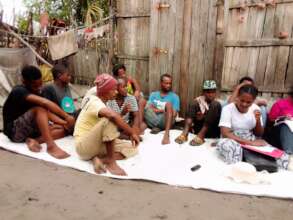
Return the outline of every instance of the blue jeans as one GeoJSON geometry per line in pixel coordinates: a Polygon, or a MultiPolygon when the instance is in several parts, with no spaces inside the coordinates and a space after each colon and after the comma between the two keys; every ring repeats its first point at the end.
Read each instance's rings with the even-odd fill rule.
{"type": "Polygon", "coordinates": [[[152,127],[157,127],[163,130],[165,129],[165,114],[163,113],[156,113],[148,106],[147,106],[144,111],[144,117],[146,122],[149,127],[154,128],[152,127]]]}
{"type": "Polygon", "coordinates": [[[290,129],[286,124],[282,124],[278,126],[279,130],[280,142],[281,146],[285,152],[289,154],[293,154],[293,133],[290,129]]]}

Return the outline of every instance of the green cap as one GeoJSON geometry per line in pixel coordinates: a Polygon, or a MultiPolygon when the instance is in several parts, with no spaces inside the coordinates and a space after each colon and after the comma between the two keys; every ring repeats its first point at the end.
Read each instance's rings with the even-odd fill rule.
{"type": "Polygon", "coordinates": [[[203,90],[208,90],[217,89],[217,86],[215,81],[213,80],[205,80],[203,84],[203,90]]]}

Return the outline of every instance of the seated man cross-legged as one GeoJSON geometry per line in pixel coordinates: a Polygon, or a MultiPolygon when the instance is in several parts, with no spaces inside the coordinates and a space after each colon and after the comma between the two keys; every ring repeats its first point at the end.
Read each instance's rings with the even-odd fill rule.
{"type": "Polygon", "coordinates": [[[180,103],[178,95],[171,91],[172,89],[172,79],[171,75],[167,74],[163,74],[160,79],[161,83],[161,91],[152,92],[149,98],[147,105],[145,109],[145,120],[148,126],[152,128],[152,133],[157,133],[161,130],[165,130],[165,132],[162,140],[162,144],[170,144],[169,131],[179,111],[180,103]]]}
{"type": "Polygon", "coordinates": [[[86,160],[92,160],[94,166],[95,172],[100,173],[106,172],[107,170],[114,175],[126,175],[125,171],[117,165],[116,160],[127,158],[133,156],[137,153],[137,146],[139,142],[139,137],[136,131],[127,124],[118,113],[115,112],[106,106],[106,102],[115,98],[117,94],[117,81],[111,76],[107,74],[102,74],[97,76],[95,81],[96,87],[96,95],[90,95],[85,101],[82,108],[75,125],[74,135],[76,150],[81,159],[86,160]],[[117,129],[117,127],[130,136],[131,141],[121,140],[118,138],[120,135],[117,129]]]}
{"type": "Polygon", "coordinates": [[[183,131],[181,135],[175,139],[175,142],[181,144],[187,141],[189,131],[192,127],[192,131],[197,135],[190,141],[190,145],[196,146],[204,143],[204,137],[212,138],[216,138],[220,136],[220,130],[218,126],[219,121],[221,113],[221,104],[215,100],[216,96],[216,88],[217,90],[216,82],[212,80],[205,80],[203,86],[203,95],[196,98],[190,106],[185,121],[185,126],[183,131]]]}
{"type": "Polygon", "coordinates": [[[40,91],[42,84],[41,72],[37,67],[31,66],[25,66],[22,71],[22,76],[23,84],[14,87],[8,96],[4,104],[3,110],[4,128],[4,133],[11,140],[18,143],[25,142],[30,150],[34,152],[39,152],[41,148],[40,144],[44,142],[47,144],[47,152],[54,157],[60,159],[68,157],[69,155],[58,147],[54,141],[54,139],[64,137],[66,130],[74,125],[75,121],[74,118],[65,112],[57,105],[53,102],[40,96],[40,91]]]}

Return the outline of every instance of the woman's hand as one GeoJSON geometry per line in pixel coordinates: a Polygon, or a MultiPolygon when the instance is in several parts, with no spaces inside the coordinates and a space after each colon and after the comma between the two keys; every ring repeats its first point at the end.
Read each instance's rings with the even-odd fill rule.
{"type": "Polygon", "coordinates": [[[255,110],[254,113],[254,114],[256,121],[260,121],[261,116],[261,112],[259,110],[255,110]]]}
{"type": "Polygon", "coordinates": [[[267,145],[267,142],[265,140],[261,139],[257,139],[253,141],[249,141],[251,142],[249,144],[253,146],[261,146],[259,147],[267,145]]]}

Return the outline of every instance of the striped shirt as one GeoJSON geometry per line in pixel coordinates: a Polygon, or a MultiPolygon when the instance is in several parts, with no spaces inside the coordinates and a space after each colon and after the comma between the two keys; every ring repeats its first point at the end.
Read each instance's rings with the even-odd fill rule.
{"type": "Polygon", "coordinates": [[[125,106],[125,105],[130,104],[131,107],[130,112],[137,112],[138,110],[138,105],[135,97],[131,95],[127,95],[124,99],[124,101],[121,107],[120,108],[116,100],[110,100],[106,103],[107,107],[111,108],[112,110],[121,115],[125,122],[129,123],[129,112],[126,114],[122,116],[121,113],[123,110],[125,106]]]}

